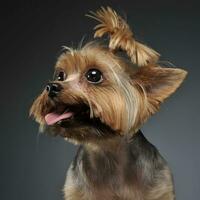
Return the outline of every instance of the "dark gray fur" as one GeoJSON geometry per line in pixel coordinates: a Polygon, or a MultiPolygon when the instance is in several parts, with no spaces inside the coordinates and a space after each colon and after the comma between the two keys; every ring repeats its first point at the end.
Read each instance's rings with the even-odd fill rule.
{"type": "MultiPolygon", "coordinates": [[[[98,189],[98,191],[104,190],[107,188],[112,191],[113,194],[117,193],[117,191],[120,186],[120,184],[124,184],[128,186],[131,186],[133,191],[138,192],[145,193],[144,191],[150,188],[156,187],[156,183],[159,176],[159,182],[166,181],[166,177],[163,173],[163,170],[168,169],[166,162],[155,147],[145,138],[141,131],[138,131],[133,137],[129,139],[121,137],[119,140],[124,140],[124,142],[120,142],[118,147],[109,147],[101,145],[100,151],[93,150],[85,145],[80,146],[76,156],[72,164],[72,167],[70,171],[73,175],[73,177],[79,179],[81,184],[85,184],[85,177],[90,188],[98,189]],[[120,150],[118,151],[114,148],[117,148],[120,150]],[[123,182],[118,180],[122,179],[123,182]]],[[[112,199],[123,199],[116,195],[117,197],[112,199]]],[[[169,170],[170,176],[171,174],[169,170]]]]}

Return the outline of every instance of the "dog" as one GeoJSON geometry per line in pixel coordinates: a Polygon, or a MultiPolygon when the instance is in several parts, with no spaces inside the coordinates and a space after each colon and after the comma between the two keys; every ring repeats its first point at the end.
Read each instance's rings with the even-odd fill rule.
{"type": "Polygon", "coordinates": [[[159,53],[136,40],[127,22],[110,7],[102,7],[97,11],[86,15],[100,22],[95,27],[94,38],[100,38],[89,42],[79,49],[73,49],[67,46],[58,59],[55,68],[54,79],[48,83],[45,89],[35,100],[30,110],[30,114],[40,125],[40,129],[54,136],[58,135],[79,146],[78,152],[68,170],[64,190],[64,200],[171,200],[175,199],[173,180],[172,174],[165,160],[158,151],[143,135],[140,128],[147,119],[159,110],[161,103],[177,89],[186,77],[187,73],[184,69],[164,67],[159,64],[159,53]],[[105,35],[109,36],[107,42],[101,38],[105,35]]]}

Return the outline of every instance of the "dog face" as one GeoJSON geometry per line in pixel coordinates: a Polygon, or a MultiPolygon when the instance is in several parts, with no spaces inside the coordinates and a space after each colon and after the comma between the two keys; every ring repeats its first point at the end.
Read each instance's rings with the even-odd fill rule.
{"type": "MultiPolygon", "coordinates": [[[[93,141],[120,136],[134,132],[142,125],[146,119],[158,110],[161,102],[177,89],[183,80],[186,74],[184,70],[179,69],[161,68],[154,62],[157,55],[153,50],[139,43],[133,46],[131,51],[126,49],[127,45],[122,37],[120,40],[118,35],[114,31],[111,35],[111,44],[107,47],[95,42],[88,43],[81,49],[77,50],[69,49],[59,57],[55,67],[54,81],[48,83],[45,89],[33,103],[30,113],[43,128],[47,128],[50,133],[57,134],[76,142],[93,141]],[[132,56],[130,61],[124,59],[116,54],[116,48],[120,48],[128,53],[126,54],[132,56]]],[[[127,39],[130,34],[126,31],[122,35],[127,39]],[[123,35],[127,33],[127,37],[123,35]]],[[[105,17],[107,13],[112,12],[108,9],[103,12],[105,17]]],[[[102,28],[95,33],[102,35],[102,28]]],[[[118,20],[122,20],[119,16],[118,20]]]]}
{"type": "MultiPolygon", "coordinates": [[[[47,126],[54,130],[54,132],[70,138],[71,133],[77,137],[85,139],[104,136],[105,137],[111,136],[115,132],[121,133],[126,132],[132,128],[135,119],[139,101],[137,100],[140,96],[137,90],[132,85],[129,72],[127,73],[130,67],[123,59],[116,56],[106,48],[94,43],[90,43],[78,51],[71,50],[61,55],[58,60],[55,69],[54,80],[47,85],[45,90],[42,93],[35,101],[31,109],[31,113],[42,126],[47,126]],[[132,114],[129,114],[130,110],[131,109],[132,114]],[[95,133],[90,135],[91,131],[95,133]]],[[[132,75],[135,71],[133,65],[132,67],[132,75]]]]}

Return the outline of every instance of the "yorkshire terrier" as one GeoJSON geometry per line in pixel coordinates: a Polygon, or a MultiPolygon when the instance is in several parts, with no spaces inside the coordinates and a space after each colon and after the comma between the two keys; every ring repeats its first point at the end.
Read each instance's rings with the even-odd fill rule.
{"type": "Polygon", "coordinates": [[[31,108],[30,113],[40,125],[41,130],[46,131],[52,135],[58,135],[63,137],[69,141],[80,145],[78,152],[69,169],[64,187],[64,196],[65,200],[171,200],[175,199],[172,175],[167,163],[154,146],[150,144],[139,129],[144,122],[152,115],[158,111],[161,103],[177,89],[183,81],[187,73],[183,69],[163,67],[159,65],[159,53],[135,40],[132,32],[125,20],[109,7],[102,8],[96,12],[90,12],[88,16],[100,22],[95,28],[94,38],[100,38],[106,34],[109,36],[107,44],[99,39],[88,43],[77,50],[67,47],[58,59],[55,68],[55,73],[53,81],[49,82],[44,90],[34,102],[31,108]]]}

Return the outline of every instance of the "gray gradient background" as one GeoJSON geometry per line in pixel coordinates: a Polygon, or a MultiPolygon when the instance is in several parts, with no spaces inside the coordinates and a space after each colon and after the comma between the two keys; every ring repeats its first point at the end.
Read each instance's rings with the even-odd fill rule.
{"type": "Polygon", "coordinates": [[[145,1],[89,1],[57,1],[37,4],[32,1],[16,2],[9,5],[1,5],[1,60],[1,120],[0,124],[1,128],[0,151],[1,158],[0,169],[0,200],[54,200],[63,199],[61,190],[64,183],[66,171],[76,151],[76,147],[60,138],[53,138],[38,134],[38,125],[28,117],[28,110],[33,100],[44,87],[47,81],[52,77],[54,64],[58,55],[60,54],[62,45],[77,46],[82,37],[86,33],[86,40],[91,37],[94,21],[83,16],[90,10],[96,10],[101,5],[109,5],[127,16],[128,21],[133,28],[137,38],[151,46],[163,55],[161,59],[168,61],[187,70],[189,74],[184,84],[162,107],[161,111],[149,120],[142,129],[146,137],[159,149],[161,153],[168,161],[173,171],[175,181],[177,200],[198,200],[200,195],[200,133],[199,129],[200,119],[199,115],[200,109],[200,80],[200,47],[200,15],[198,10],[199,6],[192,1],[145,1]]]}

